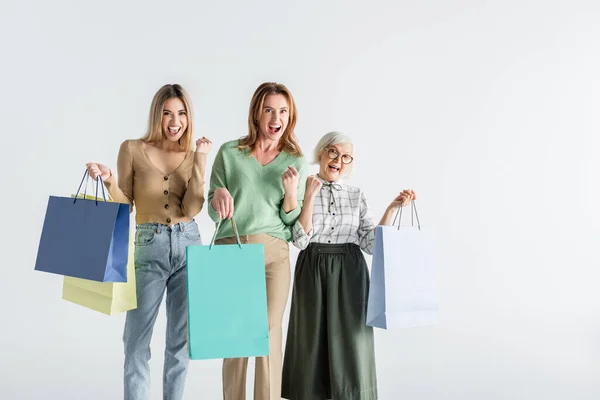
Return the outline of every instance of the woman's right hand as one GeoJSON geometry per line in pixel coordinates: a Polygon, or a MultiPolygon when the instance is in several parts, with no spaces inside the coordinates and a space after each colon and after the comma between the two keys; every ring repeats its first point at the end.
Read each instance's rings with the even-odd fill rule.
{"type": "Polygon", "coordinates": [[[92,179],[97,180],[98,175],[99,176],[101,177],[103,181],[106,181],[111,175],[111,170],[107,167],[105,165],[93,162],[90,162],[86,164],[86,166],[89,174],[92,179]]]}
{"type": "Polygon", "coordinates": [[[211,202],[212,206],[219,216],[219,218],[223,219],[232,218],[234,210],[234,202],[232,197],[227,188],[219,188],[215,190],[213,198],[211,202]]]}
{"type": "Polygon", "coordinates": [[[307,198],[314,199],[316,195],[322,187],[322,184],[320,180],[315,176],[308,176],[306,180],[305,197],[307,198]]]}

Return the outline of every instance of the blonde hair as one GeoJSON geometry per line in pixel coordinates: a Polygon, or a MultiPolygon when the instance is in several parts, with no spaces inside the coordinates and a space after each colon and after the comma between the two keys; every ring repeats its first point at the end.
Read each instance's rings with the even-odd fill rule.
{"type": "Polygon", "coordinates": [[[258,137],[259,127],[258,123],[264,104],[265,99],[268,95],[275,94],[282,94],[286,99],[289,106],[289,122],[279,142],[279,150],[284,151],[288,153],[299,157],[303,155],[294,132],[297,119],[297,111],[293,97],[288,89],[283,84],[272,82],[267,82],[260,85],[256,90],[252,98],[249,109],[248,122],[248,135],[240,139],[239,149],[249,148],[251,152],[254,150],[258,137]]]}
{"type": "MultiPolygon", "coordinates": [[[[354,148],[353,143],[351,138],[347,135],[341,132],[335,131],[326,134],[320,139],[315,148],[313,157],[313,163],[320,164],[321,155],[326,148],[333,145],[346,144],[350,144],[354,148]]],[[[346,166],[346,170],[345,174],[349,176],[351,175],[354,169],[354,161],[346,166]]]]}
{"type": "Polygon", "coordinates": [[[164,140],[164,134],[162,128],[163,109],[166,102],[173,98],[179,98],[183,103],[185,107],[187,115],[187,128],[180,139],[179,144],[183,150],[187,152],[191,149],[193,141],[193,113],[191,100],[188,94],[180,84],[166,84],[159,89],[154,96],[150,107],[147,130],[142,140],[148,143],[157,143],[164,140]]]}

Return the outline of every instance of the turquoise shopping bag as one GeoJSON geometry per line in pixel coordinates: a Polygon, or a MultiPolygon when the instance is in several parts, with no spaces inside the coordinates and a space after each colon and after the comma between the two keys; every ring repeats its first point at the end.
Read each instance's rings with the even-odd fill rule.
{"type": "Polygon", "coordinates": [[[188,246],[186,250],[188,298],[188,349],[191,360],[206,359],[269,356],[269,346],[264,249],[263,244],[241,244],[232,218],[232,224],[238,243],[231,245],[213,245],[221,223],[219,222],[210,244],[206,246],[188,246]]]}

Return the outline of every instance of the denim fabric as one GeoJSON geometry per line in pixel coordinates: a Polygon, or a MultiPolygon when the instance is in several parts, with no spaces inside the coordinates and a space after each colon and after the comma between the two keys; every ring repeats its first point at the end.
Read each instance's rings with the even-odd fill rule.
{"type": "Polygon", "coordinates": [[[163,400],[182,400],[189,359],[187,345],[187,310],[186,261],[186,246],[202,244],[197,224],[193,220],[170,226],[156,223],[148,223],[137,225],[135,239],[135,262],[137,297],[137,308],[127,313],[123,337],[125,350],[124,383],[125,400],[148,400],[150,391],[149,360],[151,356],[150,345],[154,324],[166,289],[167,294],[166,301],[167,326],[163,381],[163,400]]]}

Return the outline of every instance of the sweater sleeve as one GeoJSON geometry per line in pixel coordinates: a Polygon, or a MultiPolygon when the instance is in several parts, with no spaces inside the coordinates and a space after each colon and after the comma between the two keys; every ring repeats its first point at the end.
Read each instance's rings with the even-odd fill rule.
{"type": "Polygon", "coordinates": [[[228,188],[227,187],[224,158],[223,156],[224,146],[222,146],[217,153],[213,164],[210,181],[210,186],[208,194],[208,212],[209,216],[214,222],[218,222],[219,217],[216,211],[212,205],[212,200],[214,196],[215,189],[224,188],[228,188]]]}
{"type": "Polygon", "coordinates": [[[133,174],[134,174],[132,157],[130,147],[130,140],[126,140],[121,144],[118,155],[117,162],[118,184],[111,171],[111,176],[104,181],[105,185],[114,201],[131,205],[130,206],[130,212],[132,212],[134,203],[133,184],[133,174]]]}
{"type": "Polygon", "coordinates": [[[204,191],[205,175],[205,165],[206,167],[207,154],[203,153],[194,152],[194,157],[191,176],[188,182],[187,190],[183,196],[181,208],[184,215],[191,218],[199,214],[205,201],[204,191]]]}

